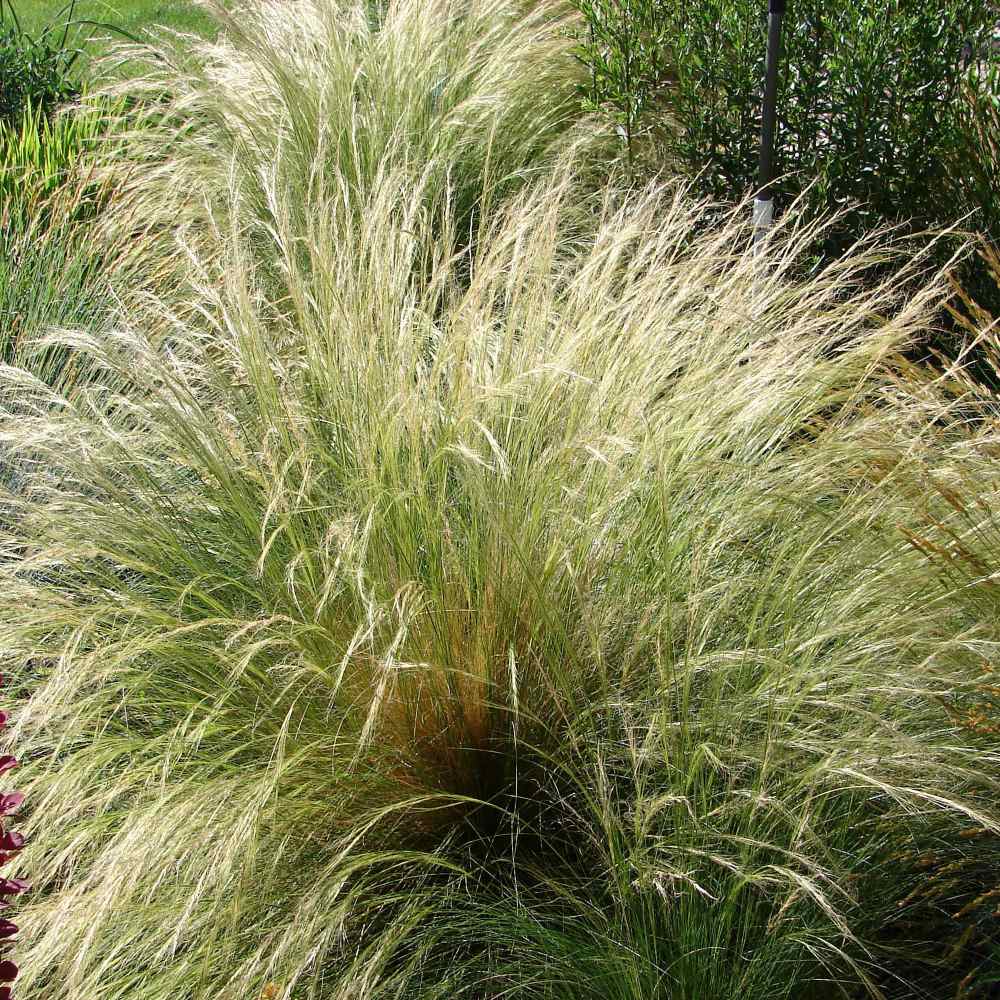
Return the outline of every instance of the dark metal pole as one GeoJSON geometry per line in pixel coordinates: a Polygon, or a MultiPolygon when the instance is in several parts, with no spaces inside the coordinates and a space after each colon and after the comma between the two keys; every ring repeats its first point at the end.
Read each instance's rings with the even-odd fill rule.
{"type": "Polygon", "coordinates": [[[781,33],[782,21],[786,8],[786,0],[769,0],[766,67],[758,182],[758,192],[754,202],[753,217],[755,245],[762,240],[773,221],[773,160],[776,125],[778,74],[781,50],[781,33]]]}

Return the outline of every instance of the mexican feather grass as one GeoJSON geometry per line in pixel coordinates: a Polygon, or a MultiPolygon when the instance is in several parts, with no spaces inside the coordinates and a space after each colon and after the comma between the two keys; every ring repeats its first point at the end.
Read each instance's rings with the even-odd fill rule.
{"type": "MultiPolygon", "coordinates": [[[[507,5],[396,3],[373,26],[366,7],[273,3],[226,43],[269,75],[232,63],[254,90],[245,112],[266,116],[237,143],[237,85],[179,75],[167,130],[190,102],[191,126],[145,181],[151,201],[164,192],[174,163],[187,208],[175,227],[196,311],[151,297],[105,334],[52,333],[48,339],[87,358],[91,379],[61,394],[16,365],[4,368],[5,397],[18,400],[0,431],[24,475],[3,499],[0,649],[25,702],[14,727],[34,836],[22,863],[37,885],[23,913],[22,996],[43,999],[435,998],[597,1000],[909,996],[961,979],[983,955],[970,934],[965,967],[916,919],[929,868],[967,873],[948,905],[992,889],[976,869],[997,826],[996,743],[955,714],[976,695],[996,639],[914,540],[936,498],[913,484],[985,444],[944,380],[918,374],[900,359],[941,290],[933,279],[916,298],[861,279],[893,249],[873,242],[804,279],[798,259],[815,234],[790,217],[759,263],[745,227],[669,186],[594,194],[583,178],[589,147],[556,120],[539,133],[550,152],[510,185],[523,144],[504,165],[457,129],[432,138],[401,114],[378,144],[362,108],[337,147],[311,140],[325,114],[296,125],[291,70],[322,24],[348,23],[369,46],[391,48],[424,29],[429,6],[449,25],[498,16],[531,54],[541,15],[510,19],[507,5]]],[[[364,77],[366,88],[430,88],[441,47],[418,44],[392,78],[364,77]]],[[[458,30],[449,59],[481,61],[478,33],[458,30]]],[[[500,108],[487,75],[468,106],[500,108]]]]}
{"type": "Polygon", "coordinates": [[[121,47],[110,62],[126,61],[145,71],[107,88],[106,95],[134,102],[122,131],[132,137],[132,156],[146,161],[130,193],[146,219],[164,220],[172,229],[182,220],[203,221],[206,200],[217,220],[238,226],[256,249],[261,275],[280,265],[281,251],[273,246],[276,230],[309,240],[317,203],[363,222],[369,199],[391,194],[402,201],[421,195],[411,209],[438,219],[446,211],[459,241],[469,241],[477,219],[491,204],[552,165],[555,156],[580,132],[577,86],[582,78],[566,3],[528,5],[520,0],[429,0],[425,2],[261,0],[228,8],[215,0],[201,0],[221,23],[220,41],[164,38],[161,49],[121,47]],[[276,183],[285,196],[279,208],[272,199],[276,183]],[[240,185],[240,200],[230,197],[232,183],[240,185]]]}

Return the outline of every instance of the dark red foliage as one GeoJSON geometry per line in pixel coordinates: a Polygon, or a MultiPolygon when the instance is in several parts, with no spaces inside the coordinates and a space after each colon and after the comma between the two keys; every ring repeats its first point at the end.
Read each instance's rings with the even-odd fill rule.
{"type": "Polygon", "coordinates": [[[0,851],[9,852],[19,851],[25,846],[26,840],[22,834],[11,831],[3,834],[0,838],[0,851]]]}
{"type": "MultiPolygon", "coordinates": [[[[24,794],[15,791],[4,794],[0,793],[0,865],[8,864],[25,845],[25,838],[18,832],[7,830],[2,818],[16,811],[24,802],[24,794]]],[[[0,878],[0,898],[19,895],[30,888],[29,883],[22,879],[16,878],[0,878]]],[[[15,942],[18,926],[10,920],[0,918],[0,949],[15,942]]],[[[9,959],[4,958],[0,960],[0,983],[13,983],[19,972],[18,965],[9,959]]],[[[0,755],[0,777],[18,766],[18,761],[13,755],[0,755]]],[[[0,987],[0,1000],[13,1000],[12,986],[4,985],[0,987]]],[[[8,722],[8,715],[0,711],[0,729],[8,722]]],[[[7,902],[0,902],[0,907],[7,908],[7,902]]],[[[0,685],[4,680],[0,674],[0,685]]]]}
{"type": "Polygon", "coordinates": [[[0,796],[0,815],[7,815],[17,810],[23,803],[25,796],[20,792],[14,792],[0,796]]]}

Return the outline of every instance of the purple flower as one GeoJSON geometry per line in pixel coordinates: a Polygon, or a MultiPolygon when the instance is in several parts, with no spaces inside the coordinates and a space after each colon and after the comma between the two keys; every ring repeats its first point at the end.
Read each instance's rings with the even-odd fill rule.
{"type": "Polygon", "coordinates": [[[0,961],[0,982],[7,983],[13,982],[17,977],[19,970],[17,965],[12,961],[8,960],[0,961]]]}
{"type": "Polygon", "coordinates": [[[15,878],[8,879],[6,878],[0,878],[0,895],[14,895],[22,893],[30,889],[30,884],[23,879],[15,878]]]}
{"type": "Polygon", "coordinates": [[[10,938],[17,933],[19,929],[17,925],[11,921],[4,919],[0,919],[0,939],[5,939],[10,938]]]}

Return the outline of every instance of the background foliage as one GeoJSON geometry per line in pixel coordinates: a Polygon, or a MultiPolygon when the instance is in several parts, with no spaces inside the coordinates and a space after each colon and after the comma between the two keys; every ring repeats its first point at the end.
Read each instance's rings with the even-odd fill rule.
{"type": "MultiPolygon", "coordinates": [[[[821,251],[832,254],[849,245],[861,232],[884,223],[907,222],[915,229],[951,224],[971,212],[966,224],[994,238],[1000,236],[1000,211],[995,190],[999,51],[992,45],[999,17],[995,4],[974,0],[795,0],[786,13],[775,156],[780,206],[803,196],[810,210],[842,210],[837,227],[826,231],[821,251]]],[[[591,74],[586,102],[607,114],[622,132],[632,162],[639,158],[646,170],[680,169],[708,194],[731,201],[756,187],[767,5],[757,0],[578,0],[584,20],[580,53],[591,74]]]]}
{"type": "MultiPolygon", "coordinates": [[[[72,43],[69,23],[50,23],[38,32],[29,31],[22,23],[10,0],[0,0],[0,124],[15,125],[28,105],[46,113],[79,94],[79,85],[73,70],[80,52],[72,43]]],[[[72,17],[74,4],[67,4],[63,12],[67,18],[72,17]]]]}

